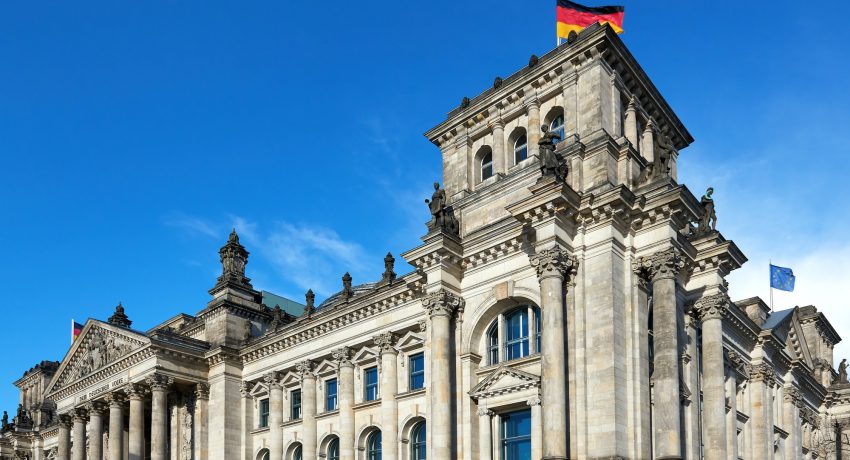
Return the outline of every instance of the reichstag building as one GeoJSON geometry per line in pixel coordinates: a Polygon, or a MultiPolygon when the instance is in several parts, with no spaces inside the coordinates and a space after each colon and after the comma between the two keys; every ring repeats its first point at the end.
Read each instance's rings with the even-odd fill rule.
{"type": "Polygon", "coordinates": [[[532,56],[519,70],[451,110],[446,119],[425,134],[441,153],[442,175],[423,210],[423,244],[399,255],[408,265],[397,275],[396,259],[388,253],[382,278],[362,285],[344,275],[339,292],[317,305],[311,292],[297,302],[254,289],[249,278],[249,254],[234,231],[220,249],[221,275],[211,283],[210,301],[193,314],[180,313],[148,331],[133,329],[132,310],[119,305],[111,318],[90,319],[61,362],[41,361],[13,383],[20,389],[20,405],[3,416],[0,455],[3,459],[118,460],[419,460],[708,459],[712,460],[837,459],[850,457],[850,387],[844,362],[834,369],[833,348],[841,339],[827,318],[813,305],[772,312],[761,298],[729,299],[726,277],[747,261],[744,253],[718,230],[711,190],[695,192],[677,181],[679,153],[694,140],[617,35],[607,26],[593,25],[542,57],[532,56]]]}

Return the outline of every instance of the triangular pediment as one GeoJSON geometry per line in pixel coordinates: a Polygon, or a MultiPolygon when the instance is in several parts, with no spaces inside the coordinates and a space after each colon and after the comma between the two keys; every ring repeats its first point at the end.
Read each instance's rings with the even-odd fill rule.
{"type": "Polygon", "coordinates": [[[335,373],[337,369],[336,363],[326,359],[324,359],[316,366],[315,370],[315,374],[320,376],[324,376],[330,374],[335,373]]]}
{"type": "Polygon", "coordinates": [[[419,348],[424,345],[424,339],[423,334],[413,333],[415,332],[410,331],[400,338],[397,343],[395,347],[398,350],[403,352],[419,348]]]}
{"type": "Polygon", "coordinates": [[[540,377],[536,375],[510,367],[506,365],[502,365],[479,382],[469,393],[473,398],[487,397],[502,394],[517,392],[525,389],[539,386],[540,382],[540,377]]]}
{"type": "Polygon", "coordinates": [[[363,365],[368,364],[374,361],[377,361],[379,355],[378,350],[367,347],[363,347],[357,351],[352,359],[353,362],[359,365],[363,365]]]}
{"type": "Polygon", "coordinates": [[[120,360],[126,356],[150,344],[150,339],[141,333],[100,321],[89,319],[85,325],[80,335],[74,342],[60,365],[54,378],[48,388],[47,393],[53,392],[67,386],[73,382],[86,377],[120,360]]]}

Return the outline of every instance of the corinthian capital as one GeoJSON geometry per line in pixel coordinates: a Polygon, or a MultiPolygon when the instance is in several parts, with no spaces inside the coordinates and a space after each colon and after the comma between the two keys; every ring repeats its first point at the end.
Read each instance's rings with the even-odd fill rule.
{"type": "Polygon", "coordinates": [[[308,360],[304,360],[296,364],[296,372],[300,375],[302,380],[310,377],[314,377],[313,371],[314,365],[313,361],[308,360]]]}
{"type": "Polygon", "coordinates": [[[679,249],[675,248],[672,248],[655,253],[651,256],[638,258],[633,267],[634,272],[645,281],[654,281],[660,279],[671,279],[676,277],[685,266],[685,261],[679,249]]]}
{"type": "Polygon", "coordinates": [[[397,340],[396,335],[391,332],[386,332],[373,337],[373,340],[376,346],[379,347],[381,353],[387,353],[385,352],[396,353],[394,346],[397,340]]]}
{"type": "Polygon", "coordinates": [[[531,265],[536,269],[539,280],[551,277],[556,277],[564,279],[571,278],[577,269],[578,265],[578,259],[572,256],[564,249],[560,247],[541,250],[538,254],[531,255],[530,259],[531,265]]]}
{"type": "Polygon", "coordinates": [[[441,290],[436,292],[425,295],[422,301],[423,307],[427,310],[430,317],[439,316],[446,316],[451,317],[457,310],[463,310],[466,301],[461,297],[454,294],[442,288],[441,290]]]}
{"type": "Polygon", "coordinates": [[[332,355],[333,359],[338,363],[338,367],[349,366],[353,365],[351,358],[351,351],[349,347],[342,347],[332,351],[332,355]]]}
{"type": "Polygon", "coordinates": [[[154,374],[149,376],[145,380],[152,390],[165,391],[173,382],[173,378],[160,374],[154,374]]]}
{"type": "Polygon", "coordinates": [[[280,388],[281,384],[280,379],[278,372],[271,372],[263,376],[263,379],[270,389],[273,388],[280,388]]]}
{"type": "Polygon", "coordinates": [[[784,394],[784,401],[790,403],[799,408],[801,408],[803,404],[803,397],[800,391],[794,387],[790,387],[785,389],[784,394]]]}
{"type": "Polygon", "coordinates": [[[750,375],[750,380],[754,382],[763,382],[771,387],[775,382],[775,375],[772,365],[765,363],[760,364],[751,366],[750,375]]]}
{"type": "Polygon", "coordinates": [[[700,298],[700,299],[695,302],[694,307],[698,313],[702,321],[714,319],[722,319],[722,318],[727,310],[730,302],[729,296],[724,292],[700,298]]]}

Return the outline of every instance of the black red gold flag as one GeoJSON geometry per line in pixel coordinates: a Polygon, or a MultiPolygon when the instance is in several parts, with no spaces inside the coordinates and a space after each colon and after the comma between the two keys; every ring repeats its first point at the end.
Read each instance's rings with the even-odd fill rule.
{"type": "Polygon", "coordinates": [[[579,32],[585,28],[597,22],[610,25],[617,34],[624,32],[622,27],[624,14],[624,6],[618,6],[588,7],[567,0],[557,0],[557,34],[559,38],[567,38],[571,32],[579,32]]]}

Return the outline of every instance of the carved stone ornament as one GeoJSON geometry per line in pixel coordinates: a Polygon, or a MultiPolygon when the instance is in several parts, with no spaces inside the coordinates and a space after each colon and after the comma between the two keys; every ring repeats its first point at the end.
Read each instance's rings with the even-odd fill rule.
{"type": "Polygon", "coordinates": [[[349,347],[342,347],[336,349],[332,351],[332,358],[338,363],[338,367],[347,366],[353,366],[353,363],[351,359],[351,351],[349,347]]]}
{"type": "Polygon", "coordinates": [[[676,248],[671,248],[656,253],[648,257],[641,257],[636,260],[633,266],[633,270],[643,282],[654,281],[661,279],[672,279],[677,277],[685,266],[685,260],[680,250],[676,248]]]}
{"type": "Polygon", "coordinates": [[[569,255],[567,251],[559,246],[554,248],[546,249],[530,257],[530,264],[536,269],[538,277],[541,281],[546,278],[553,277],[557,277],[565,279],[570,278],[574,275],[579,263],[577,258],[569,255]]]}
{"type": "Polygon", "coordinates": [[[249,278],[245,277],[245,268],[248,260],[249,252],[240,244],[238,235],[234,228],[226,243],[219,251],[222,268],[222,275],[218,278],[216,286],[213,290],[225,284],[231,283],[252,289],[249,278]]]}
{"type": "Polygon", "coordinates": [[[694,307],[703,322],[704,321],[715,319],[722,319],[726,312],[731,301],[730,300],[728,295],[724,292],[701,298],[695,302],[694,307]]]}
{"type": "Polygon", "coordinates": [[[266,331],[266,334],[276,332],[280,330],[283,326],[292,322],[296,319],[293,316],[283,311],[279,305],[275,305],[275,307],[269,310],[272,318],[266,331]]]}
{"type": "Polygon", "coordinates": [[[106,411],[106,407],[104,403],[97,401],[89,401],[85,407],[89,414],[90,415],[104,415],[106,411]]]}
{"type": "Polygon", "coordinates": [[[263,380],[269,389],[276,388],[282,388],[279,372],[271,372],[263,376],[263,380]]]}
{"type": "Polygon", "coordinates": [[[305,360],[296,364],[296,372],[300,375],[302,380],[309,377],[314,377],[313,371],[314,367],[314,363],[309,360],[305,360]]]}
{"type": "Polygon", "coordinates": [[[477,415],[480,417],[491,417],[495,415],[495,412],[489,409],[485,408],[479,408],[477,411],[477,415]]]}
{"type": "Polygon", "coordinates": [[[110,408],[115,407],[123,408],[124,403],[127,399],[124,393],[117,392],[113,392],[106,395],[105,400],[109,404],[110,408]]]}
{"type": "Polygon", "coordinates": [[[122,305],[120,301],[119,304],[116,306],[114,314],[108,318],[108,323],[121,327],[127,328],[131,327],[132,322],[125,313],[124,307],[122,305]]]}
{"type": "Polygon", "coordinates": [[[784,392],[784,401],[792,404],[798,408],[801,408],[803,405],[803,397],[801,392],[797,389],[792,387],[793,388],[786,388],[784,392]]]}
{"type": "Polygon", "coordinates": [[[192,460],[193,448],[193,428],[192,414],[187,404],[180,411],[180,443],[180,460],[192,460]]]}
{"type": "Polygon", "coordinates": [[[209,400],[209,392],[210,390],[208,385],[204,383],[198,383],[195,388],[195,396],[197,400],[209,400]]]}
{"type": "Polygon", "coordinates": [[[347,272],[342,276],[343,288],[341,294],[343,301],[347,302],[353,295],[352,283],[352,279],[351,274],[347,272]]]}
{"type": "Polygon", "coordinates": [[[384,273],[382,275],[382,282],[386,284],[392,283],[396,279],[397,275],[394,270],[395,259],[392,254],[388,252],[384,259],[385,269],[384,273]]]}
{"type": "Polygon", "coordinates": [[[157,391],[165,391],[173,382],[173,378],[160,374],[154,374],[146,377],[145,381],[152,390],[157,391]]]}
{"type": "Polygon", "coordinates": [[[761,363],[763,364],[753,365],[750,372],[750,380],[754,382],[763,382],[771,386],[775,383],[775,375],[772,365],[765,363],[761,363]]]}
{"type": "Polygon", "coordinates": [[[140,400],[144,398],[148,391],[144,386],[137,384],[132,384],[125,388],[125,392],[128,398],[132,400],[140,400]]]}
{"type": "Polygon", "coordinates": [[[464,308],[465,304],[465,300],[461,297],[454,294],[442,288],[441,290],[436,292],[425,295],[422,301],[423,307],[427,310],[429,317],[440,316],[445,316],[452,317],[455,312],[464,308]]]}
{"type": "Polygon", "coordinates": [[[527,406],[531,407],[535,406],[539,406],[543,403],[538,395],[527,400],[527,406]]]}
{"type": "Polygon", "coordinates": [[[304,310],[305,315],[309,317],[316,311],[315,304],[315,295],[312,290],[313,289],[308,289],[305,295],[305,299],[306,303],[304,310]]]}
{"type": "Polygon", "coordinates": [[[561,135],[557,132],[550,130],[547,125],[542,125],[541,128],[542,133],[538,142],[539,154],[539,162],[542,176],[554,176],[556,181],[561,182],[565,182],[568,171],[568,168],[565,159],[560,155],[555,152],[557,143],[562,140],[561,135]]]}
{"type": "Polygon", "coordinates": [[[73,426],[73,422],[72,418],[70,414],[60,414],[58,417],[58,424],[63,427],[69,429],[73,426]]]}
{"type": "Polygon", "coordinates": [[[379,348],[381,354],[389,352],[390,353],[396,353],[395,346],[397,340],[397,336],[391,332],[386,332],[373,337],[374,344],[379,348]]]}
{"type": "Polygon", "coordinates": [[[70,412],[73,422],[77,423],[78,422],[88,422],[88,413],[84,407],[80,407],[71,410],[70,412]]]}
{"type": "Polygon", "coordinates": [[[62,388],[71,382],[87,376],[111,363],[116,361],[141,347],[142,343],[96,326],[91,328],[85,336],[77,340],[84,340],[78,348],[66,369],[60,376],[57,382],[56,389],[62,388]]]}
{"type": "Polygon", "coordinates": [[[439,182],[434,182],[434,191],[430,200],[426,198],[425,203],[428,205],[432,218],[427,225],[429,231],[439,230],[454,236],[459,236],[460,225],[454,214],[452,207],[447,205],[447,198],[445,190],[441,188],[439,182]]]}

